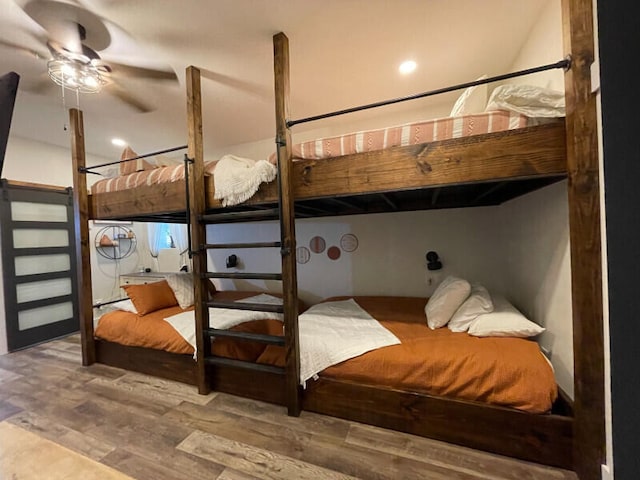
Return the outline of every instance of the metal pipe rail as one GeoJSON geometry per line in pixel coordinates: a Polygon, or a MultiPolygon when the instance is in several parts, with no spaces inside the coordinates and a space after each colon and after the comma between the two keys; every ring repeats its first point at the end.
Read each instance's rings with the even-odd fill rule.
{"type": "Polygon", "coordinates": [[[181,146],[175,147],[157,151],[121,160],[117,161],[109,162],[88,167],[82,167],[78,168],[79,173],[89,173],[101,175],[99,173],[91,170],[103,167],[108,166],[124,163],[153,156],[172,152],[182,150],[187,148],[187,145],[183,145],[181,146]]]}
{"type": "Polygon", "coordinates": [[[303,118],[286,122],[287,129],[296,125],[356,112],[402,102],[436,95],[475,86],[509,79],[553,69],[561,69],[568,70],[571,65],[571,58],[568,57],[564,59],[554,63],[487,78],[473,81],[425,92],[383,101],[363,105],[318,115],[303,118]]]}

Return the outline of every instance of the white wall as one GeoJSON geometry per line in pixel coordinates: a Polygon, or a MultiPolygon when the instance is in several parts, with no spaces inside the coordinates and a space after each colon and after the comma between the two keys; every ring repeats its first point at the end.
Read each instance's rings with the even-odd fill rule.
{"type": "MultiPolygon", "coordinates": [[[[323,236],[328,250],[331,246],[340,246],[340,238],[347,233],[355,234],[359,241],[358,249],[350,254],[342,250],[338,261],[328,258],[326,250],[321,254],[312,253],[308,264],[298,264],[298,285],[300,298],[305,302],[314,303],[324,298],[339,295],[399,295],[426,297],[431,293],[438,282],[448,274],[453,274],[486,284],[488,288],[503,291],[502,275],[496,273],[496,264],[501,250],[495,246],[495,208],[476,208],[363,215],[297,220],[296,225],[297,245],[307,247],[314,236],[323,236]],[[426,271],[425,253],[434,249],[440,256],[444,268],[436,273],[426,271]]],[[[216,250],[209,253],[210,269],[216,271],[281,272],[279,250],[216,250]],[[227,269],[224,261],[229,254],[236,254],[241,262],[239,268],[227,269]]],[[[208,241],[218,243],[247,241],[272,241],[279,240],[279,231],[277,222],[259,222],[208,227],[208,241]]],[[[281,282],[217,280],[217,285],[223,289],[266,289],[280,292],[281,282]]]]}
{"type": "Polygon", "coordinates": [[[558,384],[573,398],[573,340],[568,212],[566,181],[564,181],[510,201],[500,207],[502,247],[506,261],[505,269],[506,295],[524,314],[547,329],[538,339],[539,343],[550,352],[558,384]]]}
{"type": "MultiPolygon", "coordinates": [[[[518,55],[511,66],[513,71],[535,67],[546,64],[554,63],[562,59],[564,55],[562,40],[563,36],[561,6],[561,0],[547,0],[546,4],[528,37],[528,41],[523,45],[518,55]]],[[[564,91],[564,74],[562,70],[555,69],[509,80],[508,83],[529,84],[560,91],[564,91]]]]}

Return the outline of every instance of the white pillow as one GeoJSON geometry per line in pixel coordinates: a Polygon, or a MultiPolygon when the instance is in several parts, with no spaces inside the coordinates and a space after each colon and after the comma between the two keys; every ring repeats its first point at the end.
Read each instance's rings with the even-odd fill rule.
{"type": "Polygon", "coordinates": [[[437,287],[433,294],[429,299],[425,307],[425,311],[428,326],[432,329],[440,328],[446,325],[456,311],[469,296],[471,289],[470,283],[465,280],[453,276],[449,276],[437,287]]]}
{"type": "Polygon", "coordinates": [[[546,329],[529,320],[503,297],[498,295],[494,295],[493,300],[494,308],[493,312],[479,315],[470,326],[468,332],[471,335],[481,337],[495,336],[498,337],[530,337],[538,335],[546,329]]]}
{"type": "MultiPolygon", "coordinates": [[[[116,302],[110,305],[110,308],[114,310],[120,310],[130,312],[135,314],[139,314],[138,313],[134,305],[130,299],[126,299],[128,300],[124,300],[117,302],[116,302]]],[[[109,307],[109,305],[106,306],[109,307]]]]}
{"type": "Polygon", "coordinates": [[[182,309],[186,309],[194,304],[194,286],[192,273],[176,273],[174,274],[168,274],[164,276],[166,280],[173,292],[177,300],[179,305],[182,309]]]}
{"type": "MultiPolygon", "coordinates": [[[[481,113],[485,111],[487,96],[487,84],[473,86],[465,89],[455,103],[449,117],[453,117],[476,113],[481,113]]],[[[476,80],[482,80],[487,78],[487,76],[483,75],[476,80]]]]}
{"type": "Polygon", "coordinates": [[[486,111],[501,110],[506,110],[511,111],[534,118],[542,118],[565,117],[565,97],[563,92],[547,89],[540,87],[528,85],[515,85],[509,84],[496,87],[493,91],[488,101],[486,111]]]}
{"type": "Polygon", "coordinates": [[[467,331],[472,323],[479,315],[492,312],[495,309],[490,295],[486,288],[480,285],[474,284],[471,288],[471,294],[458,309],[448,323],[448,328],[454,332],[463,332],[467,331]]]}

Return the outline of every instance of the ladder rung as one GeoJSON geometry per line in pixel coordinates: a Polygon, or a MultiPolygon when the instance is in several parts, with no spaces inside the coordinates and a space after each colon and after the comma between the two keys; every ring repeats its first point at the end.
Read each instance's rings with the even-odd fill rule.
{"type": "Polygon", "coordinates": [[[252,219],[279,218],[279,209],[265,209],[263,210],[247,211],[204,214],[199,217],[200,222],[207,223],[212,223],[220,221],[226,221],[243,220],[248,221],[252,219]]]}
{"type": "Polygon", "coordinates": [[[259,364],[256,363],[221,357],[213,356],[204,358],[206,364],[228,366],[269,373],[284,375],[285,372],[284,368],[271,365],[259,364]]]}
{"type": "Polygon", "coordinates": [[[237,273],[215,272],[208,272],[204,274],[205,278],[240,279],[272,280],[282,280],[282,274],[276,273],[237,273]]]}
{"type": "Polygon", "coordinates": [[[256,243],[234,243],[212,244],[204,244],[203,247],[205,249],[224,249],[247,248],[276,248],[281,246],[281,242],[258,242],[256,243]]]}
{"type": "Polygon", "coordinates": [[[251,303],[239,301],[235,302],[225,302],[213,301],[211,302],[206,302],[206,305],[210,307],[231,309],[270,312],[283,313],[284,309],[283,305],[279,304],[257,303],[251,303]]]}
{"type": "Polygon", "coordinates": [[[284,337],[272,335],[243,332],[232,330],[227,330],[210,328],[205,330],[206,334],[211,337],[223,337],[246,341],[256,341],[262,343],[274,345],[284,345],[284,337]]]}

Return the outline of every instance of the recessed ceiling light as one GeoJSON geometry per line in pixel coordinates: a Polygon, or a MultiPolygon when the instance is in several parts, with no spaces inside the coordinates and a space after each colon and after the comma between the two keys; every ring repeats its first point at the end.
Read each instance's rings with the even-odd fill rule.
{"type": "Polygon", "coordinates": [[[123,147],[127,145],[127,143],[125,140],[118,138],[113,138],[111,141],[112,144],[119,147],[123,147]]]}
{"type": "Polygon", "coordinates": [[[411,60],[406,60],[400,64],[399,69],[400,73],[404,75],[411,73],[416,70],[417,64],[415,61],[411,60]]]}

